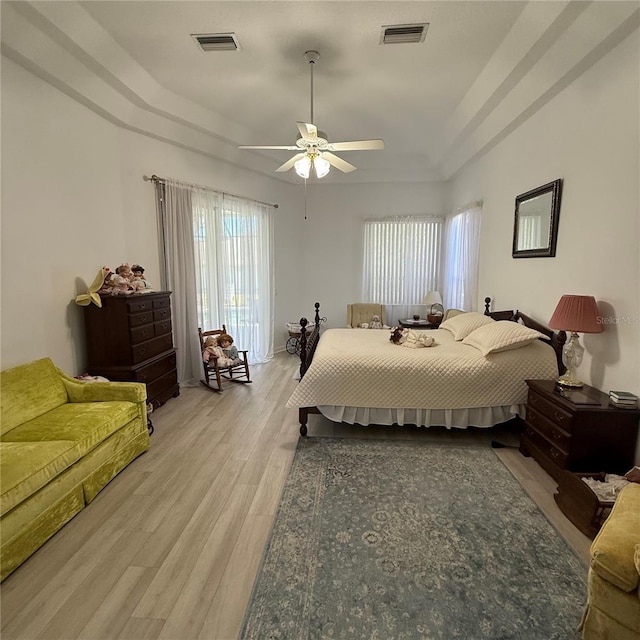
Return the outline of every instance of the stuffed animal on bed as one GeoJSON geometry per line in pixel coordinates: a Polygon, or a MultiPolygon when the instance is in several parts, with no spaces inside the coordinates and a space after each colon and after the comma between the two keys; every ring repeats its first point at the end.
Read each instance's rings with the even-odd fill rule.
{"type": "Polygon", "coordinates": [[[401,346],[409,348],[417,348],[430,347],[436,345],[434,338],[424,332],[418,332],[411,329],[403,329],[399,327],[395,327],[392,331],[390,338],[390,341],[401,346]]]}

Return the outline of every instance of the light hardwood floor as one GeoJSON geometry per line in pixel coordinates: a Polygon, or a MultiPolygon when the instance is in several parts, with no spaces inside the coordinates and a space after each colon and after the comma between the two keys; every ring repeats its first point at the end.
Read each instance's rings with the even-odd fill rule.
{"type": "MultiPolygon", "coordinates": [[[[151,448],[114,479],[85,510],[81,512],[1,585],[2,640],[115,640],[233,640],[238,637],[246,607],[298,439],[297,412],[284,406],[294,387],[295,358],[283,352],[267,364],[252,367],[253,385],[228,385],[221,395],[201,387],[183,388],[181,394],[152,415],[155,428],[151,448]]],[[[586,565],[590,542],[561,514],[552,498],[557,485],[532,459],[523,458],[515,448],[502,448],[495,451],[586,565]]],[[[308,435],[379,438],[410,438],[438,442],[498,441],[515,444],[518,438],[504,429],[462,430],[338,426],[319,416],[311,416],[308,435]]]]}

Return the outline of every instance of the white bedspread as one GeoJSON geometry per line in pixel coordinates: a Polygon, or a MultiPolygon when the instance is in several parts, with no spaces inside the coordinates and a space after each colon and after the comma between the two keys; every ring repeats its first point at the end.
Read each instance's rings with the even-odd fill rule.
{"type": "Polygon", "coordinates": [[[518,349],[482,356],[476,348],[454,341],[451,333],[443,329],[428,332],[436,341],[436,346],[418,349],[407,349],[389,342],[389,330],[328,329],[322,335],[310,367],[287,402],[287,407],[311,407],[327,405],[353,407],[422,409],[447,409],[520,405],[525,403],[528,389],[524,379],[554,379],[558,374],[554,349],[540,340],[518,349]]]}

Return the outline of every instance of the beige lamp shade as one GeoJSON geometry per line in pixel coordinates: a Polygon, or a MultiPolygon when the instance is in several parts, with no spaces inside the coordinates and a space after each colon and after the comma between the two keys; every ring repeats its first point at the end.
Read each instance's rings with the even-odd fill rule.
{"type": "Polygon", "coordinates": [[[444,309],[440,293],[436,291],[429,291],[423,300],[423,304],[427,305],[428,307],[427,319],[431,325],[439,325],[442,320],[444,313],[444,309]]]}
{"type": "Polygon", "coordinates": [[[442,301],[442,297],[438,291],[429,291],[426,295],[423,300],[423,304],[430,306],[434,304],[438,304],[442,306],[443,302],[442,301]]]}

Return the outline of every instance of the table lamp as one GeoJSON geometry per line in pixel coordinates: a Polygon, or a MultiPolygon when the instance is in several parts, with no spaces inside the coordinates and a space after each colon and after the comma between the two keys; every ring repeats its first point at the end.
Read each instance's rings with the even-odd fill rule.
{"type": "Polygon", "coordinates": [[[438,325],[441,323],[444,313],[444,309],[440,293],[436,291],[429,291],[423,299],[423,304],[429,307],[427,318],[431,325],[438,325]]]}
{"type": "Polygon", "coordinates": [[[563,361],[567,369],[566,373],[557,380],[557,384],[568,387],[582,387],[584,383],[577,378],[576,369],[582,363],[584,348],[580,343],[578,333],[598,333],[602,331],[602,325],[599,321],[599,313],[594,296],[570,295],[563,295],[560,300],[549,322],[551,328],[570,332],[570,336],[563,348],[563,361]]]}

